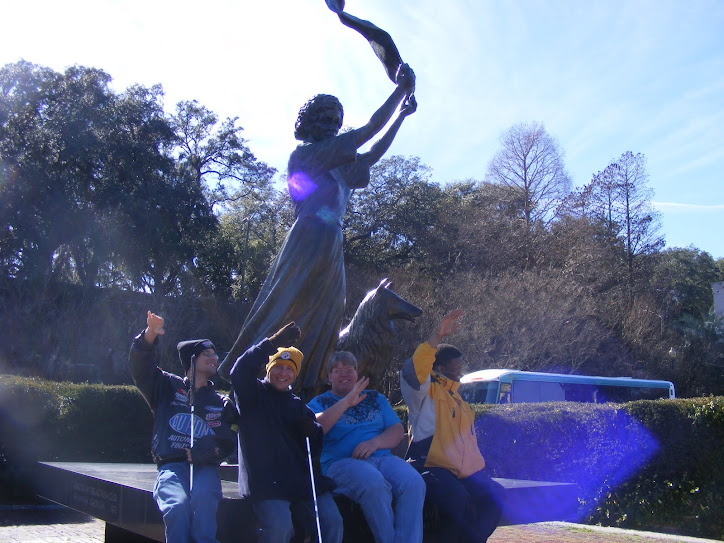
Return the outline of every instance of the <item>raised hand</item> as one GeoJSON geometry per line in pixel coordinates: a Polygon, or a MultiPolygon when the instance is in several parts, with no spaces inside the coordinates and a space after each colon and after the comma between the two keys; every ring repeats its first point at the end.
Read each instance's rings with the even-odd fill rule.
{"type": "Polygon", "coordinates": [[[455,332],[459,328],[460,324],[459,319],[464,315],[464,311],[459,308],[453,310],[443,317],[436,332],[431,336],[428,342],[431,346],[436,348],[443,338],[455,332]]]}
{"type": "Polygon", "coordinates": [[[344,399],[348,407],[353,407],[357,405],[366,398],[367,394],[361,393],[365,390],[369,383],[369,377],[361,377],[347,394],[344,399]]]}
{"type": "Polygon", "coordinates": [[[165,334],[164,325],[164,319],[160,316],[153,313],[149,310],[147,313],[147,327],[144,333],[144,337],[147,342],[152,344],[155,340],[156,336],[165,334]]]}
{"type": "Polygon", "coordinates": [[[269,340],[276,348],[280,348],[293,346],[296,341],[301,337],[301,330],[294,322],[290,322],[269,338],[269,340]]]}
{"type": "Polygon", "coordinates": [[[464,311],[459,308],[453,310],[443,317],[438,329],[438,334],[442,337],[450,335],[458,329],[460,325],[459,319],[464,315],[464,311]]]}

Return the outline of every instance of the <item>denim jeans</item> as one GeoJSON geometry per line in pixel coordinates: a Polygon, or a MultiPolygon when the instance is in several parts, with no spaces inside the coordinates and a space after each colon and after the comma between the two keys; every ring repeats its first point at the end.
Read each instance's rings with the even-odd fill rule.
{"type": "Polygon", "coordinates": [[[391,455],[372,457],[362,460],[351,458],[339,459],[328,466],[326,474],[336,482],[337,486],[334,492],[346,496],[356,502],[361,506],[370,529],[377,543],[421,543],[423,534],[422,512],[425,495],[425,485],[419,473],[406,462],[397,456],[391,455]]]}
{"type": "MultiPolygon", "coordinates": [[[[294,529],[292,519],[292,509],[306,515],[314,516],[313,502],[299,504],[304,506],[297,509],[292,503],[286,500],[264,500],[254,504],[253,509],[259,524],[259,535],[257,543],[288,543],[294,535],[294,529]]],[[[343,534],[343,521],[330,491],[317,496],[321,530],[322,534],[321,540],[325,543],[341,543],[343,534]]],[[[316,541],[316,520],[312,518],[303,519],[302,524],[311,525],[311,541],[316,541]]]]}
{"type": "Polygon", "coordinates": [[[453,543],[485,543],[500,522],[503,487],[493,480],[481,470],[463,479],[459,479],[450,471],[444,468],[423,468],[422,476],[427,486],[427,498],[438,507],[441,518],[442,541],[453,543]]]}
{"type": "Polygon", "coordinates": [[[189,493],[190,465],[184,461],[164,464],[159,470],[153,492],[154,498],[163,516],[165,527],[165,541],[176,543],[218,543],[216,538],[218,505],[222,497],[220,477],[218,467],[214,465],[194,465],[194,478],[193,491],[189,493]]]}

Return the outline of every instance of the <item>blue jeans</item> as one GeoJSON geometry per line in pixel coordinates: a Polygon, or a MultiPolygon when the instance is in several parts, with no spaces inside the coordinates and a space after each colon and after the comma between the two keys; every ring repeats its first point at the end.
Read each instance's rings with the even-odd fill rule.
{"type": "Polygon", "coordinates": [[[441,518],[442,541],[453,543],[484,543],[497,527],[501,517],[503,489],[501,485],[481,471],[459,480],[449,469],[436,468],[423,468],[422,476],[427,486],[427,498],[438,507],[441,518]]]}
{"type": "MultiPolygon", "coordinates": [[[[302,502],[294,504],[286,500],[263,500],[252,505],[259,525],[259,532],[258,543],[288,543],[294,535],[294,529],[292,521],[292,508],[302,514],[314,516],[313,502],[302,502]],[[302,505],[298,510],[294,505],[302,505]]],[[[343,522],[330,491],[317,496],[321,530],[322,534],[321,540],[325,543],[341,543],[343,534],[343,522]]],[[[303,519],[302,524],[313,525],[310,535],[312,541],[316,541],[316,519],[303,519]]]]}
{"type": "Polygon", "coordinates": [[[218,467],[214,465],[194,465],[194,478],[193,491],[189,493],[190,465],[186,462],[174,462],[163,465],[159,470],[153,493],[154,498],[163,516],[165,527],[165,540],[174,543],[218,543],[216,538],[218,505],[222,497],[220,477],[218,467]]]}
{"type": "Polygon", "coordinates": [[[350,498],[361,506],[370,529],[377,543],[421,543],[423,533],[422,512],[425,495],[425,484],[418,472],[402,459],[394,455],[390,454],[384,456],[370,457],[364,460],[349,458],[340,459],[329,465],[325,474],[334,480],[337,486],[334,492],[350,498]]]}

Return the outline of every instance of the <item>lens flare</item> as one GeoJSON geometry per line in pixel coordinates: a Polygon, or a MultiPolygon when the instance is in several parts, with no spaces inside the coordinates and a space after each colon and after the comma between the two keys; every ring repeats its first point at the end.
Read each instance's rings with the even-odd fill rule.
{"type": "Polygon", "coordinates": [[[304,172],[295,172],[290,175],[287,181],[289,193],[291,197],[294,201],[301,201],[306,199],[310,194],[316,190],[317,186],[304,172]]]}
{"type": "Polygon", "coordinates": [[[503,515],[514,523],[533,522],[554,518],[565,520],[584,520],[608,494],[641,472],[660,448],[657,438],[642,424],[619,407],[608,404],[588,408],[591,412],[587,413],[573,401],[572,405],[540,404],[539,411],[529,410],[523,418],[512,409],[502,409],[480,418],[476,423],[479,445],[487,464],[495,477],[533,481],[575,483],[570,487],[528,488],[510,492],[503,515]]]}

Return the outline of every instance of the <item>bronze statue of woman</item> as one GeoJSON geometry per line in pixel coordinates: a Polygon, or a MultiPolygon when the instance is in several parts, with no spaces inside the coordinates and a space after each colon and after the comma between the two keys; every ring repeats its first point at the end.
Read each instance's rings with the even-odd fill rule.
{"type": "Polygon", "coordinates": [[[293,320],[301,330],[302,336],[296,345],[304,354],[306,359],[295,387],[307,393],[315,389],[326,359],[336,345],[345,307],[345,275],[343,253],[342,221],[352,190],[366,187],[370,179],[370,167],[378,161],[389,148],[404,119],[416,110],[415,100],[406,100],[414,90],[415,74],[407,64],[402,64],[397,72],[395,90],[364,126],[339,135],[343,119],[343,105],[332,95],[318,95],[307,102],[300,111],[295,126],[295,138],[302,141],[291,154],[288,164],[288,189],[295,205],[295,220],[232,349],[218,370],[226,377],[236,359],[248,348],[293,320]],[[358,153],[358,149],[381,131],[387,124],[401,103],[399,114],[384,134],[366,152],[358,153]]]}

